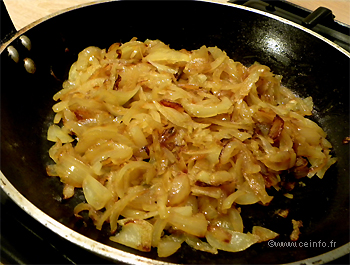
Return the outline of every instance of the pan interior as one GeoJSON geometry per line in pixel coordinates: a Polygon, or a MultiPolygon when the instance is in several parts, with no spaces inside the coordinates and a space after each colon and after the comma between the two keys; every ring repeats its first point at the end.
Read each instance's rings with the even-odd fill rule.
{"type": "MultiPolygon", "coordinates": [[[[230,57],[248,66],[256,61],[270,67],[274,73],[283,75],[283,84],[303,97],[312,96],[315,106],[315,114],[313,118],[327,133],[338,161],[327,173],[322,180],[315,178],[305,180],[306,186],[295,190],[293,201],[277,194],[270,206],[252,205],[244,209],[245,225],[249,231],[253,225],[268,225],[281,235],[279,241],[287,241],[292,230],[291,219],[303,220],[304,225],[300,241],[307,242],[336,242],[335,248],[349,242],[349,147],[342,142],[349,133],[349,57],[322,40],[288,24],[243,9],[202,2],[155,2],[149,3],[109,2],[90,6],[64,13],[39,24],[25,33],[32,42],[32,50],[28,52],[20,48],[20,40],[16,40],[11,44],[19,50],[20,56],[32,58],[37,66],[36,74],[28,74],[21,63],[16,64],[7,55],[5,50],[1,55],[1,170],[15,188],[41,210],[65,225],[93,239],[129,252],[156,259],[156,252],[144,253],[119,245],[108,240],[108,229],[97,231],[88,220],[78,220],[73,217],[73,208],[79,202],[84,200],[82,193],[78,192],[70,200],[61,200],[62,185],[57,178],[51,178],[46,175],[45,166],[53,163],[47,155],[52,143],[46,140],[46,132],[53,119],[52,96],[59,90],[79,52],[87,46],[106,48],[114,42],[126,42],[135,36],[141,41],[148,39],[159,39],[174,49],[199,49],[202,45],[215,46],[226,51],[230,57]],[[276,210],[285,207],[290,209],[289,217],[284,219],[274,214],[276,210]]],[[[195,252],[183,244],[181,251],[163,260],[178,263],[283,263],[301,260],[324,253],[333,248],[274,248],[263,242],[239,253],[221,253],[217,255],[195,252]]]]}

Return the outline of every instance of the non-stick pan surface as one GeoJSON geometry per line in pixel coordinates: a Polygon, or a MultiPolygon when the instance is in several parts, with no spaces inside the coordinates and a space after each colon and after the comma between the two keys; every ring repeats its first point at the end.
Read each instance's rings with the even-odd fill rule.
{"type": "Polygon", "coordinates": [[[67,12],[43,21],[17,35],[10,44],[19,50],[20,62],[16,63],[8,56],[6,48],[1,55],[1,170],[3,174],[1,186],[20,206],[25,200],[16,200],[20,193],[36,207],[22,207],[38,220],[38,213],[44,212],[45,220],[56,220],[65,225],[63,229],[53,221],[45,224],[49,227],[54,223],[54,231],[75,243],[81,243],[83,247],[113,259],[134,263],[147,260],[142,257],[177,263],[231,263],[285,263],[303,260],[331,251],[339,256],[346,253],[346,247],[337,252],[333,250],[349,243],[349,146],[342,141],[349,135],[349,75],[350,55],[319,36],[289,22],[248,8],[203,2],[108,2],[90,5],[67,12]],[[101,232],[94,229],[88,220],[77,220],[72,213],[75,205],[84,200],[82,193],[76,194],[72,199],[62,200],[62,185],[58,179],[46,176],[45,166],[52,163],[47,152],[52,144],[46,140],[46,132],[54,114],[51,108],[54,103],[52,96],[58,91],[66,78],[70,66],[77,58],[77,54],[88,45],[107,49],[113,42],[128,42],[133,36],[142,41],[149,39],[159,39],[174,49],[199,49],[202,45],[215,46],[226,51],[230,57],[247,65],[258,62],[269,66],[274,73],[283,75],[283,84],[303,97],[312,96],[315,106],[314,120],[326,131],[334,148],[333,153],[338,159],[337,164],[330,169],[322,180],[315,178],[305,180],[306,186],[295,189],[293,200],[277,195],[269,207],[257,205],[245,207],[242,213],[247,231],[254,225],[263,225],[281,234],[277,241],[287,242],[292,229],[291,219],[302,220],[304,224],[299,242],[322,242],[321,246],[308,247],[271,247],[267,243],[257,244],[245,251],[237,253],[220,253],[216,255],[192,250],[184,244],[182,249],[169,258],[157,259],[156,251],[142,253],[109,241],[108,228],[101,232]],[[108,251],[108,255],[102,249],[110,249],[94,242],[96,241],[135,254],[121,257],[108,251]],[[37,69],[33,75],[25,71],[22,60],[26,57],[33,59],[37,69]],[[32,41],[32,48],[29,52],[23,47],[18,38],[22,33],[32,41]],[[276,209],[291,209],[288,218],[282,218],[275,214],[276,209]],[[75,233],[67,233],[66,226],[93,240],[86,240],[75,233]],[[9,187],[10,182],[17,191],[9,187]]]}

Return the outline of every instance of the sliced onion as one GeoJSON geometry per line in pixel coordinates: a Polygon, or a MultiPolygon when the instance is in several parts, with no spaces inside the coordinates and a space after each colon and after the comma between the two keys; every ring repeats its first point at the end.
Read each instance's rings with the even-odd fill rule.
{"type": "Polygon", "coordinates": [[[131,135],[134,142],[139,148],[141,148],[148,145],[148,142],[145,136],[145,135],[142,130],[139,126],[130,126],[129,131],[130,135],[131,135]]]}
{"type": "Polygon", "coordinates": [[[114,142],[123,144],[133,148],[137,148],[132,141],[132,140],[125,136],[126,135],[121,134],[118,128],[113,128],[113,126],[104,126],[99,127],[95,127],[88,130],[84,132],[82,136],[80,138],[74,150],[80,154],[82,154],[88,150],[91,146],[96,144],[100,142],[98,141],[105,140],[113,140],[114,142]]]}
{"type": "Polygon", "coordinates": [[[121,213],[128,204],[133,200],[142,194],[145,193],[145,188],[141,186],[135,186],[128,189],[126,195],[115,203],[114,204],[110,211],[111,211],[110,220],[111,231],[112,233],[116,231],[118,224],[118,220],[121,213]]]}
{"type": "Polygon", "coordinates": [[[61,101],[57,103],[52,107],[53,111],[57,113],[63,110],[68,107],[68,103],[69,103],[66,99],[65,101],[61,101]]]}
{"type": "Polygon", "coordinates": [[[157,252],[159,257],[167,257],[173,254],[180,248],[183,241],[183,239],[181,239],[175,236],[171,235],[169,236],[164,236],[159,242],[157,246],[157,252]]]}
{"type": "Polygon", "coordinates": [[[65,154],[60,157],[58,162],[56,165],[56,171],[59,176],[61,179],[61,181],[72,186],[77,187],[82,187],[83,180],[87,177],[92,175],[94,173],[93,172],[89,166],[88,166],[80,160],[76,158],[69,154],[65,154]]]}
{"type": "Polygon", "coordinates": [[[136,219],[125,219],[121,222],[122,228],[115,236],[110,236],[110,240],[130,247],[141,251],[148,252],[151,250],[152,236],[153,229],[153,225],[148,222],[148,221],[136,219]]]}
{"type": "Polygon", "coordinates": [[[85,198],[89,204],[93,206],[96,210],[102,209],[106,204],[112,197],[112,193],[96,179],[90,176],[87,176],[84,180],[82,184],[82,187],[84,192],[85,198]]]}
{"type": "Polygon", "coordinates": [[[121,168],[115,176],[113,181],[115,189],[119,197],[123,197],[126,191],[131,186],[131,181],[134,180],[133,177],[137,178],[140,184],[149,184],[152,178],[156,177],[156,171],[153,165],[144,161],[131,161],[121,168]],[[135,173],[135,175],[132,174],[135,173]]]}
{"type": "Polygon", "coordinates": [[[116,143],[112,141],[108,141],[97,145],[96,146],[91,148],[85,152],[84,158],[88,160],[92,166],[93,165],[97,162],[100,162],[109,158],[114,164],[120,164],[128,160],[132,157],[133,153],[133,149],[127,145],[116,143]]]}
{"type": "Polygon", "coordinates": [[[95,96],[100,100],[105,102],[111,104],[118,106],[122,106],[126,103],[132,98],[136,95],[140,88],[140,86],[136,86],[134,89],[126,91],[122,90],[116,90],[118,91],[112,90],[102,90],[98,92],[95,96]]]}
{"type": "Polygon", "coordinates": [[[223,210],[226,210],[230,208],[237,198],[247,193],[244,191],[238,190],[232,193],[227,197],[224,199],[222,207],[223,210]]]}
{"type": "Polygon", "coordinates": [[[64,128],[65,127],[61,128],[58,125],[54,124],[49,127],[47,135],[47,139],[50,141],[56,142],[59,140],[63,143],[73,142],[71,141],[75,140],[69,135],[69,131],[64,128]]]}
{"type": "Polygon", "coordinates": [[[168,220],[166,219],[157,218],[155,222],[154,223],[153,228],[152,241],[152,245],[153,247],[157,247],[161,238],[162,234],[163,236],[163,231],[165,228],[167,224],[168,220]]]}
{"type": "Polygon", "coordinates": [[[192,208],[191,206],[179,206],[175,207],[172,207],[171,210],[172,211],[177,214],[184,215],[182,216],[187,216],[189,217],[193,215],[192,208]]]}
{"type": "Polygon", "coordinates": [[[160,48],[156,50],[155,50],[145,57],[146,60],[149,61],[162,62],[166,62],[172,64],[176,63],[177,62],[186,62],[190,60],[190,58],[188,54],[182,52],[164,48],[160,48]]]}
{"type": "Polygon", "coordinates": [[[158,211],[148,211],[148,212],[136,209],[134,209],[130,207],[125,207],[121,213],[122,216],[126,218],[143,219],[148,219],[157,215],[158,215],[158,211]]]}
{"type": "Polygon", "coordinates": [[[184,234],[185,241],[189,246],[196,250],[198,250],[208,252],[213,254],[217,254],[218,252],[218,250],[206,242],[204,242],[198,238],[194,236],[186,234],[185,236],[184,234]]]}
{"type": "Polygon", "coordinates": [[[253,193],[252,192],[248,192],[236,198],[235,203],[242,205],[247,205],[254,204],[260,201],[259,197],[253,193]]]}
{"type": "Polygon", "coordinates": [[[189,216],[182,215],[177,213],[171,210],[169,218],[169,223],[175,227],[175,228],[196,236],[200,237],[204,237],[206,233],[208,223],[204,215],[205,214],[199,213],[197,214],[189,217],[189,216]]]}
{"type": "Polygon", "coordinates": [[[191,191],[190,186],[190,182],[188,177],[187,174],[179,174],[172,180],[170,190],[169,189],[168,201],[169,205],[174,206],[186,200],[189,195],[191,191]]]}
{"type": "Polygon", "coordinates": [[[214,199],[207,196],[202,196],[204,195],[198,197],[198,211],[204,214],[206,219],[210,221],[219,217],[218,206],[217,200],[214,199]]]}
{"type": "Polygon", "coordinates": [[[192,195],[199,196],[207,196],[209,197],[218,199],[222,197],[223,193],[222,189],[219,187],[212,187],[210,186],[208,187],[192,186],[191,191],[192,195]]]}
{"type": "Polygon", "coordinates": [[[168,119],[169,121],[178,126],[186,128],[204,128],[208,126],[210,125],[208,124],[201,124],[193,121],[190,116],[186,113],[184,112],[180,112],[172,108],[162,106],[162,105],[155,101],[153,102],[160,113],[164,115],[164,117],[168,119]]]}
{"type": "Polygon", "coordinates": [[[219,103],[206,102],[196,103],[194,104],[189,102],[185,99],[181,102],[183,106],[187,113],[194,117],[202,117],[200,118],[211,117],[216,116],[216,115],[228,112],[232,105],[232,103],[227,97],[223,97],[219,103]]]}
{"type": "Polygon", "coordinates": [[[63,195],[64,197],[62,198],[66,199],[70,198],[74,196],[74,186],[68,185],[70,184],[65,184],[64,188],[63,189],[63,195]]]}
{"type": "Polygon", "coordinates": [[[156,67],[159,72],[163,71],[166,72],[173,74],[176,74],[177,72],[177,70],[168,66],[158,63],[151,61],[148,62],[152,64],[152,65],[156,67]]]}
{"type": "Polygon", "coordinates": [[[244,229],[243,222],[243,221],[239,211],[236,208],[232,208],[228,210],[229,218],[231,222],[232,226],[235,231],[243,233],[243,227],[244,229]]]}
{"type": "Polygon", "coordinates": [[[235,231],[230,230],[222,227],[210,227],[206,234],[206,238],[209,244],[215,248],[226,251],[231,252],[237,252],[242,251],[246,249],[259,241],[259,236],[251,234],[247,234],[235,231]]]}
{"type": "Polygon", "coordinates": [[[252,233],[253,234],[259,236],[259,238],[260,238],[258,242],[262,242],[270,240],[275,238],[279,236],[279,234],[269,229],[259,226],[253,226],[252,233]]]}
{"type": "Polygon", "coordinates": [[[231,141],[225,145],[220,154],[220,162],[221,164],[225,164],[229,162],[231,157],[235,156],[239,151],[240,150],[239,146],[242,144],[235,140],[234,140],[232,141],[231,141]]]}

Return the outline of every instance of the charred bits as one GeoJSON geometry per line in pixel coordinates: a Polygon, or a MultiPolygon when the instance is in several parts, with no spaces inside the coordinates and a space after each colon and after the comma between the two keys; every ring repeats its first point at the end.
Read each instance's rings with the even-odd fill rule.
{"type": "Polygon", "coordinates": [[[348,136],[344,138],[342,142],[344,144],[348,144],[350,141],[350,136],[348,136]]]}
{"type": "Polygon", "coordinates": [[[273,141],[277,140],[280,136],[282,132],[284,124],[284,122],[282,118],[280,116],[276,115],[274,119],[268,135],[273,141]]]}
{"type": "Polygon", "coordinates": [[[173,138],[175,136],[176,132],[175,128],[173,127],[166,129],[163,131],[159,141],[160,143],[160,145],[165,146],[169,148],[173,148],[174,147],[174,143],[172,142],[167,142],[173,138]]]}
{"type": "Polygon", "coordinates": [[[120,82],[121,82],[121,77],[119,74],[113,86],[113,90],[118,90],[120,82]]]}
{"type": "Polygon", "coordinates": [[[174,76],[176,80],[176,81],[180,81],[178,80],[182,77],[183,73],[184,67],[179,68],[179,71],[175,74],[174,75],[174,76]]]}
{"type": "Polygon", "coordinates": [[[184,110],[183,106],[179,103],[164,99],[160,101],[160,104],[166,107],[169,107],[174,109],[180,112],[183,112],[184,110]]]}
{"type": "Polygon", "coordinates": [[[309,164],[307,160],[305,158],[301,157],[298,157],[297,156],[295,165],[292,169],[293,174],[296,179],[300,179],[306,176],[309,172],[309,164]]]}

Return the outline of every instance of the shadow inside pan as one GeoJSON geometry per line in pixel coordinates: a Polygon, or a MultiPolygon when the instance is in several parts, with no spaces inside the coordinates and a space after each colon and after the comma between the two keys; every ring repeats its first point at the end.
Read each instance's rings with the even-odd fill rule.
{"type": "Polygon", "coordinates": [[[245,251],[237,253],[220,253],[216,255],[193,250],[185,244],[174,256],[161,260],[179,263],[287,263],[319,255],[349,242],[349,147],[342,142],[349,132],[349,58],[335,48],[308,33],[281,22],[249,11],[227,6],[200,2],[155,2],[151,3],[111,2],[70,11],[39,24],[24,34],[31,39],[33,48],[30,52],[21,50],[20,43],[17,39],[12,45],[19,49],[22,59],[27,56],[33,59],[37,67],[36,74],[28,74],[20,63],[16,64],[4,52],[1,57],[1,170],[18,191],[40,209],[65,225],[93,239],[135,254],[157,259],[156,251],[144,253],[119,245],[108,240],[108,226],[102,232],[95,230],[89,220],[79,220],[73,217],[74,206],[85,199],[81,191],[69,200],[62,200],[62,185],[58,178],[47,177],[45,166],[53,163],[48,156],[48,150],[53,143],[46,140],[46,132],[53,119],[52,96],[59,90],[68,73],[70,65],[77,59],[77,54],[88,45],[106,48],[114,42],[126,42],[135,36],[141,41],[148,39],[159,39],[174,49],[199,49],[202,45],[215,46],[226,51],[230,57],[248,66],[257,61],[270,67],[274,73],[283,75],[283,83],[301,96],[312,96],[315,104],[314,118],[327,133],[338,161],[321,180],[316,177],[304,180],[306,186],[295,188],[293,201],[279,194],[267,208],[257,204],[241,208],[246,231],[251,231],[252,225],[262,225],[281,234],[277,241],[286,242],[292,230],[291,219],[304,221],[300,242],[325,242],[328,246],[286,248],[270,247],[267,242],[254,245],[245,251]],[[274,213],[281,208],[290,208],[290,215],[285,219],[274,213]],[[331,240],[337,244],[330,246],[331,240]]]}

